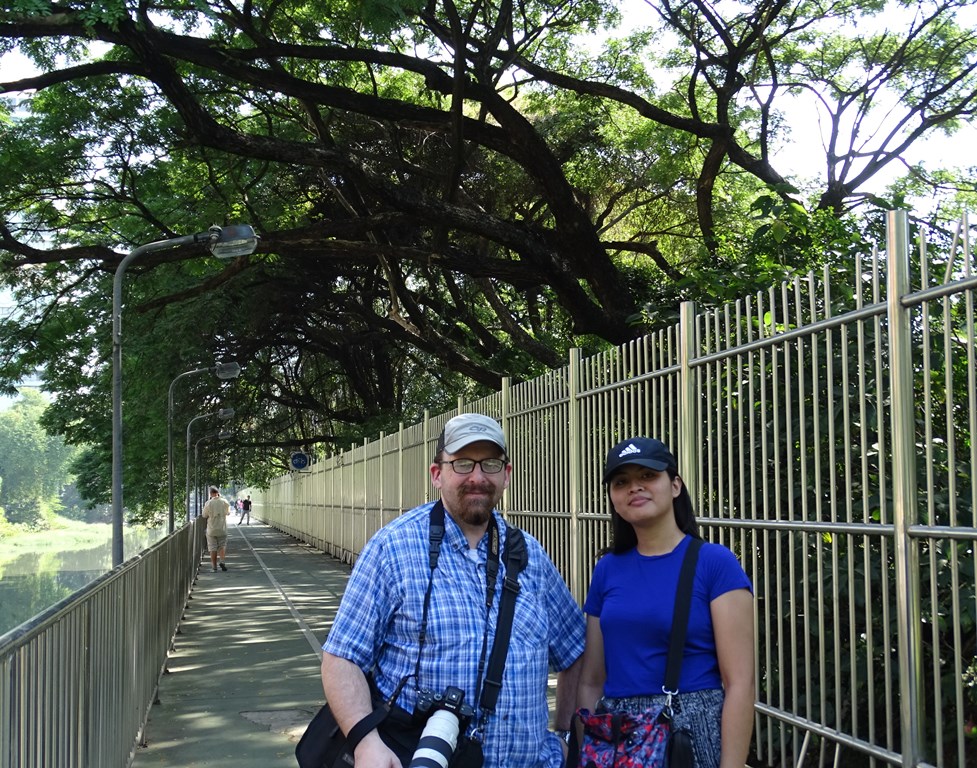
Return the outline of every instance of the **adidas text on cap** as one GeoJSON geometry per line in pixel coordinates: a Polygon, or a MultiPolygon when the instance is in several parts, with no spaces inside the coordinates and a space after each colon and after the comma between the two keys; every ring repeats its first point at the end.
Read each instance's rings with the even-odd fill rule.
{"type": "Polygon", "coordinates": [[[614,446],[608,453],[603,475],[603,482],[607,483],[613,474],[623,466],[630,464],[646,467],[659,471],[678,467],[675,459],[664,443],[656,439],[644,437],[636,437],[623,441],[614,446]]]}
{"type": "Polygon", "coordinates": [[[472,443],[480,441],[487,441],[497,444],[504,453],[507,449],[504,435],[498,422],[491,418],[482,414],[466,413],[453,417],[446,423],[437,445],[437,453],[444,452],[453,454],[472,443]]]}

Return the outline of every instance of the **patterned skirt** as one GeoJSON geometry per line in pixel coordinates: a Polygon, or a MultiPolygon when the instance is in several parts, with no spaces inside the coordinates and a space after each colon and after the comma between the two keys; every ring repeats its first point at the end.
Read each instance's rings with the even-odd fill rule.
{"type": "MultiPolygon", "coordinates": [[[[672,697],[673,723],[676,728],[688,728],[692,736],[695,768],[717,768],[720,764],[721,734],[721,718],[724,696],[723,689],[710,689],[678,694],[672,697]]],[[[650,710],[657,710],[665,704],[666,696],[662,694],[653,696],[611,698],[603,696],[598,702],[596,711],[600,713],[616,711],[624,711],[635,714],[650,710]]]]}

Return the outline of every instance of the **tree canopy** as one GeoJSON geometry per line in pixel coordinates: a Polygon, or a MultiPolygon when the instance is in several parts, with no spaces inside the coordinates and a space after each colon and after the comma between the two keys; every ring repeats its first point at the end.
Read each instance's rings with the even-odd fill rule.
{"type": "MultiPolygon", "coordinates": [[[[627,30],[613,32],[623,13],[613,0],[464,2],[180,0],[170,2],[13,0],[0,11],[0,49],[27,55],[39,72],[16,80],[0,72],[0,164],[7,182],[0,191],[0,279],[19,301],[19,315],[0,324],[0,383],[8,387],[35,369],[58,398],[45,422],[72,442],[91,444],[80,481],[93,502],[108,496],[111,277],[126,252],[141,244],[247,220],[262,235],[257,253],[223,264],[188,246],[149,253],[127,271],[123,319],[127,496],[151,508],[164,495],[168,386],[177,375],[220,359],[237,359],[246,370],[233,386],[198,377],[180,385],[174,429],[178,438],[191,417],[230,404],[238,412],[232,471],[255,481],[282,469],[288,448],[342,445],[433,408],[564,363],[568,348],[619,344],[670,318],[683,298],[717,303],[855,246],[861,234],[849,214],[867,206],[900,204],[865,193],[864,187],[922,137],[955,129],[977,109],[977,32],[961,18],[969,2],[762,1],[755,3],[652,0],[627,5],[627,30]],[[790,139],[784,105],[803,93],[814,94],[825,124],[824,186],[812,189],[772,162],[774,147],[790,139]]],[[[906,191],[966,191],[953,169],[907,168],[906,191]]]]}
{"type": "Polygon", "coordinates": [[[71,489],[71,464],[78,451],[67,446],[59,436],[47,434],[39,423],[48,401],[40,394],[30,390],[24,390],[17,401],[9,408],[0,412],[0,521],[36,526],[42,525],[45,518],[52,513],[66,511],[76,515],[78,510],[65,510],[61,496],[71,489]]]}

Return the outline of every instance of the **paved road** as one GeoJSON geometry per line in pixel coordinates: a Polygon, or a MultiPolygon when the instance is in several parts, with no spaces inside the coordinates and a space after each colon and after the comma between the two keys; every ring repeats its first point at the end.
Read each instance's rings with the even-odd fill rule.
{"type": "Polygon", "coordinates": [[[165,674],[161,680],[158,703],[151,710],[145,736],[145,746],[137,750],[133,768],[157,766],[251,768],[295,767],[294,747],[305,726],[324,701],[319,675],[319,647],[330,627],[349,574],[348,566],[259,522],[248,526],[230,526],[226,572],[211,572],[209,558],[203,562],[165,674]]]}

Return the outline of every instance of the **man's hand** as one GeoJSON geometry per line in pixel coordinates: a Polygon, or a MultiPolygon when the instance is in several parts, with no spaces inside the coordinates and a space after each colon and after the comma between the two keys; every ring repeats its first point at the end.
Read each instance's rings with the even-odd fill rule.
{"type": "MultiPolygon", "coordinates": [[[[349,661],[323,651],[321,670],[325,697],[342,732],[346,735],[363,718],[372,712],[369,683],[361,669],[349,661]]],[[[361,740],[354,750],[355,768],[403,768],[397,756],[383,742],[375,728],[361,740]]]]}
{"type": "Polygon", "coordinates": [[[354,752],[354,761],[356,768],[403,768],[398,757],[384,743],[375,729],[365,736],[357,746],[354,752]]]}

